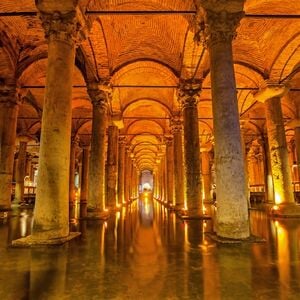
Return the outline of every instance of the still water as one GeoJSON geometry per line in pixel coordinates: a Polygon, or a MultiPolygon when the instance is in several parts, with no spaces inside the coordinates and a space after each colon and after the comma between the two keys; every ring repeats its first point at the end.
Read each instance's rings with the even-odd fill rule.
{"type": "Polygon", "coordinates": [[[24,209],[17,212],[11,219],[0,221],[0,258],[1,262],[0,283],[0,299],[167,299],[296,299],[300,299],[300,220],[269,220],[262,211],[251,211],[251,233],[265,239],[264,243],[218,244],[208,237],[213,227],[210,220],[203,221],[199,220],[184,222],[153,200],[150,195],[145,195],[127,208],[122,209],[106,221],[87,221],[72,219],[70,224],[72,231],[82,231],[81,236],[62,246],[55,247],[27,249],[9,248],[10,241],[19,237],[29,235],[32,222],[32,211],[24,209]]]}

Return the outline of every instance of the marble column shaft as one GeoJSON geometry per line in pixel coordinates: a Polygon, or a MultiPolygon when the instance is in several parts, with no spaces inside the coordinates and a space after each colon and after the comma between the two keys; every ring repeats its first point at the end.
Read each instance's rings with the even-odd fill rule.
{"type": "Polygon", "coordinates": [[[88,179],[89,161],[90,149],[88,146],[84,146],[82,152],[82,165],[81,182],[80,201],[81,204],[85,204],[87,203],[88,195],[88,179]]]}
{"type": "Polygon", "coordinates": [[[247,200],[244,160],[242,151],[239,118],[237,95],[233,64],[232,45],[232,40],[235,35],[235,31],[241,18],[244,13],[230,13],[225,10],[218,12],[208,9],[205,11],[206,25],[206,41],[209,49],[211,70],[212,102],[214,126],[215,152],[216,180],[217,214],[216,219],[217,234],[222,237],[229,238],[247,238],[249,234],[248,205],[247,200]]]}
{"type": "Polygon", "coordinates": [[[76,138],[73,138],[71,142],[70,159],[70,164],[69,191],[69,203],[71,206],[75,205],[75,171],[76,153],[76,149],[78,145],[78,140],[77,142],[76,138]]]}
{"type": "Polygon", "coordinates": [[[24,202],[24,180],[26,173],[26,154],[27,142],[23,141],[20,141],[19,145],[18,162],[16,168],[17,166],[16,177],[15,196],[14,202],[18,204],[24,202]]]}
{"type": "Polygon", "coordinates": [[[187,207],[190,215],[203,215],[203,207],[201,191],[201,180],[200,148],[199,135],[198,116],[198,111],[197,106],[200,88],[197,84],[195,89],[193,83],[184,83],[180,90],[181,94],[180,99],[182,107],[184,134],[184,155],[186,195],[187,207]]]}
{"type": "Polygon", "coordinates": [[[117,189],[118,167],[118,149],[119,131],[118,127],[114,125],[112,125],[108,127],[108,139],[107,162],[107,175],[106,179],[107,199],[107,206],[113,209],[116,208],[117,200],[117,189]]]}
{"type": "Polygon", "coordinates": [[[203,191],[203,200],[206,202],[210,202],[211,200],[210,189],[211,191],[211,182],[210,163],[210,155],[209,151],[205,149],[201,153],[201,163],[202,171],[203,191]]]}
{"type": "Polygon", "coordinates": [[[91,139],[91,149],[89,165],[89,172],[88,205],[88,209],[102,212],[105,208],[105,157],[106,153],[105,148],[105,144],[107,121],[107,96],[105,92],[101,90],[94,90],[89,92],[92,100],[93,106],[92,136],[91,139]]]}
{"type": "Polygon", "coordinates": [[[174,148],[174,172],[175,192],[175,196],[176,206],[179,210],[180,209],[184,207],[184,186],[183,161],[182,140],[182,128],[181,121],[177,120],[178,121],[174,120],[173,123],[172,127],[172,131],[174,138],[173,144],[174,148]]]}
{"type": "Polygon", "coordinates": [[[119,137],[118,164],[118,202],[122,204],[123,203],[125,203],[125,147],[126,143],[125,141],[125,137],[123,136],[124,137],[119,137]]]}
{"type": "Polygon", "coordinates": [[[298,172],[298,179],[296,180],[300,181],[300,126],[296,127],[295,126],[294,133],[295,144],[296,152],[296,157],[298,172]]]}
{"type": "Polygon", "coordinates": [[[284,124],[283,120],[282,113],[280,98],[276,96],[276,98],[267,99],[265,102],[265,108],[267,128],[272,174],[274,187],[275,199],[275,204],[286,204],[295,202],[293,193],[292,188],[292,184],[291,175],[288,158],[288,153],[286,141],[284,124]]]}
{"type": "Polygon", "coordinates": [[[35,215],[32,233],[33,239],[42,240],[64,238],[69,235],[69,188],[69,178],[70,156],[71,127],[72,115],[72,95],[73,73],[75,58],[75,40],[78,28],[75,11],[63,15],[58,12],[51,14],[41,14],[42,21],[48,40],[48,59],[46,85],[42,122],[40,151],[39,160],[39,168],[34,215],[35,215]]]}
{"type": "Polygon", "coordinates": [[[170,204],[173,206],[175,206],[174,190],[174,152],[173,141],[173,137],[166,137],[166,146],[167,144],[166,151],[167,173],[167,198],[168,204],[170,204]]]}
{"type": "Polygon", "coordinates": [[[14,157],[15,143],[16,137],[16,133],[18,110],[18,105],[16,99],[16,93],[15,89],[11,90],[7,92],[1,89],[0,92],[0,210],[10,210],[11,206],[12,180],[13,175],[14,157]]]}

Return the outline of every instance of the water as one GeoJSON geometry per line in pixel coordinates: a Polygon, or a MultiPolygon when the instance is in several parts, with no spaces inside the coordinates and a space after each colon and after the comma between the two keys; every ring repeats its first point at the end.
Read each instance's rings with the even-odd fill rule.
{"type": "Polygon", "coordinates": [[[176,299],[300,299],[300,220],[271,220],[261,211],[251,211],[251,229],[252,233],[265,239],[265,243],[218,244],[210,239],[208,233],[212,231],[213,226],[210,220],[203,221],[199,220],[184,222],[153,200],[150,195],[132,204],[128,209],[124,208],[106,221],[81,221],[73,219],[70,225],[73,231],[82,231],[82,236],[62,246],[54,247],[29,249],[9,248],[10,240],[30,234],[32,220],[32,210],[22,210],[0,225],[0,257],[1,261],[0,284],[0,299],[176,299]]]}

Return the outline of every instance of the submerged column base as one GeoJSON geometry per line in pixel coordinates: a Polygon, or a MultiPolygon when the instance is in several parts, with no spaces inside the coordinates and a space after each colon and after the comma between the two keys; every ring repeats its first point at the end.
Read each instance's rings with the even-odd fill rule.
{"type": "MultiPolygon", "coordinates": [[[[81,215],[81,219],[96,220],[107,220],[110,216],[110,212],[108,211],[99,210],[99,209],[91,207],[87,207],[85,212],[82,211],[80,214],[81,215]]],[[[81,208],[84,209],[84,207],[81,208]]]]}
{"type": "Polygon", "coordinates": [[[269,211],[270,216],[276,217],[289,218],[300,218],[300,206],[294,203],[290,203],[290,204],[276,204],[271,207],[269,211]]]}
{"type": "Polygon", "coordinates": [[[81,232],[70,232],[68,236],[59,238],[47,239],[43,239],[37,238],[32,235],[12,241],[11,247],[19,247],[24,248],[37,247],[44,246],[61,245],[81,235],[81,232]]]}

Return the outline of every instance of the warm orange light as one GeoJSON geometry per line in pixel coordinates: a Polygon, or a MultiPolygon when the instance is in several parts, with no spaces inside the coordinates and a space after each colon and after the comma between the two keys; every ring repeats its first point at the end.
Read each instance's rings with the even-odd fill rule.
{"type": "Polygon", "coordinates": [[[272,207],[272,210],[278,210],[279,208],[279,206],[275,205],[272,207]]]}
{"type": "Polygon", "coordinates": [[[282,202],[281,198],[279,194],[275,192],[275,203],[278,204],[282,203],[282,202]]]}

